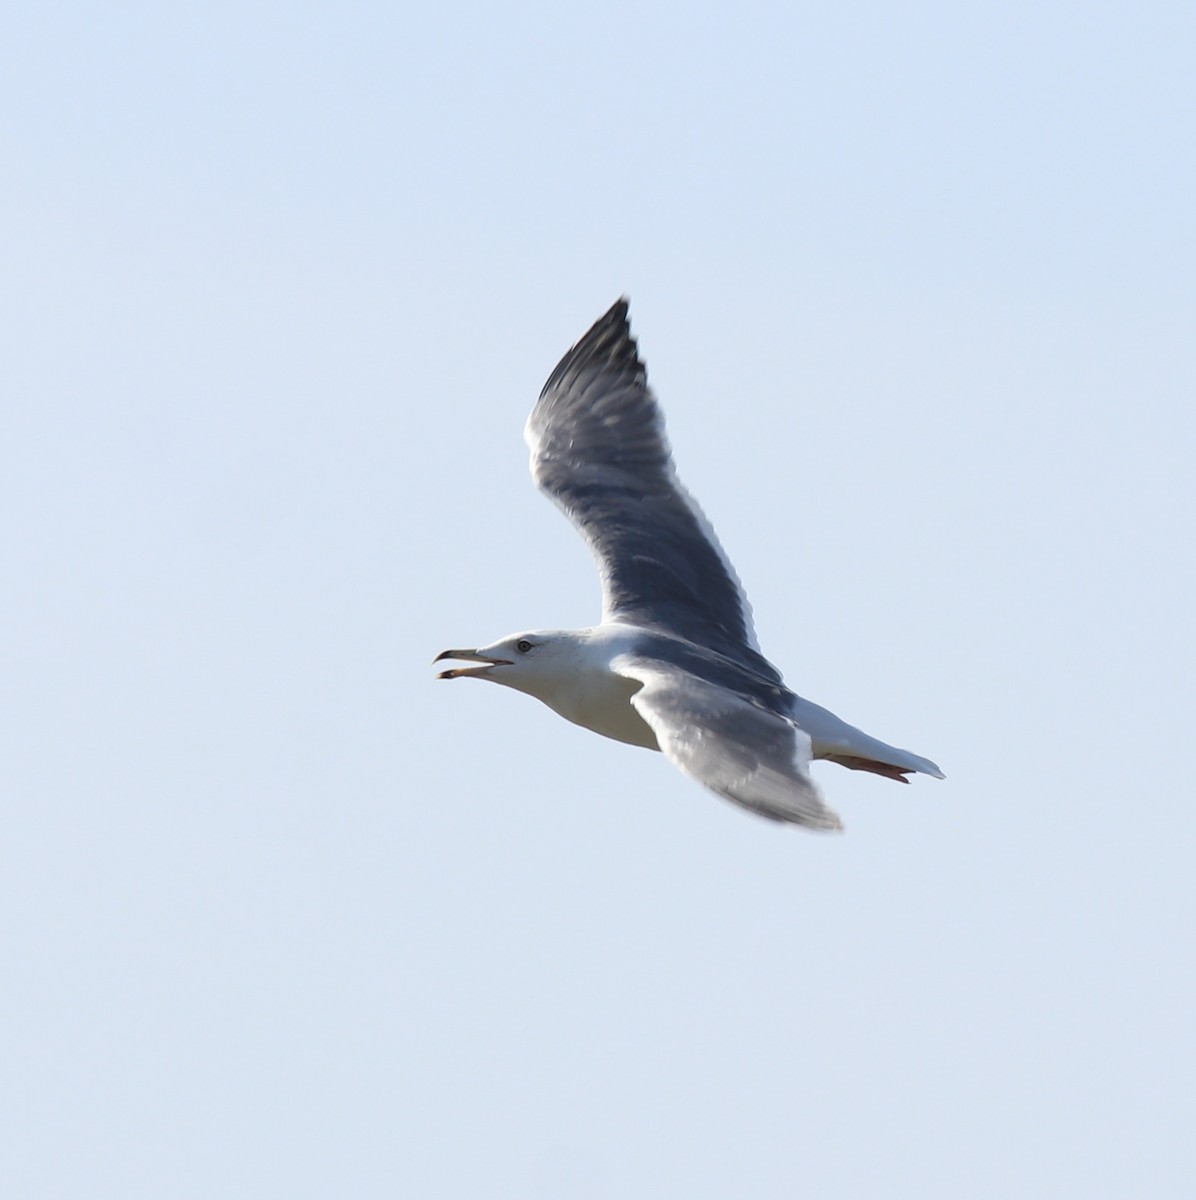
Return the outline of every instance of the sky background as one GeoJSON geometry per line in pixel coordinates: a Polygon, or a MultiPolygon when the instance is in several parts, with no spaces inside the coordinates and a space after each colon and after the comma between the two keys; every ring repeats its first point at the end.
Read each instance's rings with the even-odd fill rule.
{"type": "Polygon", "coordinates": [[[0,812],[0,1192],[11,1198],[375,1198],[1190,1197],[1196,1188],[1193,543],[1196,359],[1196,12],[1190,4],[485,5],[25,4],[2,17],[0,247],[0,812]],[[597,579],[584,545],[529,481],[521,426],[558,357],[624,292],[685,481],[709,515],[750,594],[761,644],[794,689],[881,737],[936,759],[949,778],[905,787],[824,764],[814,770],[848,832],[821,838],[759,820],[706,793],[657,756],[595,737],[513,691],[434,681],[433,654],[523,630],[597,620],[597,579]]]}

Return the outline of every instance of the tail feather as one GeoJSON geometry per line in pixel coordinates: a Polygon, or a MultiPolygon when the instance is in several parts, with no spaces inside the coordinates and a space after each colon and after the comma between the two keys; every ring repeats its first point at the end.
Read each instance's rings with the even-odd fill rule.
{"type": "Polygon", "coordinates": [[[905,776],[919,772],[939,779],[946,778],[938,766],[930,760],[883,742],[846,723],[829,711],[808,701],[797,698],[791,717],[811,737],[813,757],[836,762],[850,769],[867,771],[902,782],[910,782],[905,776]]]}

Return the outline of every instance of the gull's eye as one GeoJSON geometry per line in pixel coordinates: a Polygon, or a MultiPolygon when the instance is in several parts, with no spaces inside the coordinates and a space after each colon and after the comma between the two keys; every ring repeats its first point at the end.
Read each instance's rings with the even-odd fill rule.
{"type": "Polygon", "coordinates": [[[526,639],[520,639],[516,644],[516,649],[521,653],[528,653],[532,648],[532,643],[526,639]]]}

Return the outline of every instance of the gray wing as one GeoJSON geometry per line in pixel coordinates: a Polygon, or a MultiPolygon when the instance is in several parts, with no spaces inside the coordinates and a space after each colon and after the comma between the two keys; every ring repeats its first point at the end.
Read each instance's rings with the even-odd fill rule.
{"type": "Polygon", "coordinates": [[[617,673],[643,684],[630,701],[652,730],[663,753],[686,774],[718,794],[772,820],[792,822],[815,830],[841,830],[840,818],[825,804],[809,772],[811,738],[791,721],[744,696],[698,678],[663,661],[621,655],[611,665],[617,673]]]}
{"type": "Polygon", "coordinates": [[[706,519],[676,479],[661,413],[649,386],[628,322],[628,301],[621,298],[562,359],[544,386],[524,434],[531,449],[531,469],[535,482],[567,515],[585,539],[598,563],[603,592],[603,617],[677,635],[718,651],[779,682],[775,669],[760,656],[752,627],[751,611],[736,576],[706,519]]]}

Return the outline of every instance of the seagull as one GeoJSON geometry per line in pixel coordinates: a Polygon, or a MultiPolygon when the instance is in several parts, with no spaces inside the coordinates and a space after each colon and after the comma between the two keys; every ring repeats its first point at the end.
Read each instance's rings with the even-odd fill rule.
{"type": "Polygon", "coordinates": [[[706,518],[676,477],[662,416],[630,330],[628,299],[623,297],[570,349],[549,377],[526,424],[534,483],[560,507],[584,539],[596,560],[603,594],[601,623],[579,630],[541,630],[514,634],[479,649],[446,649],[433,661],[456,660],[474,665],[441,670],[438,679],[481,678],[527,693],[574,723],[619,742],[661,751],[680,770],[711,791],[765,818],[832,832],[843,827],[810,774],[811,759],[823,759],[906,783],[911,772],[944,778],[934,762],[878,740],[790,690],[756,643],[750,606],[733,568],[706,518]]]}

